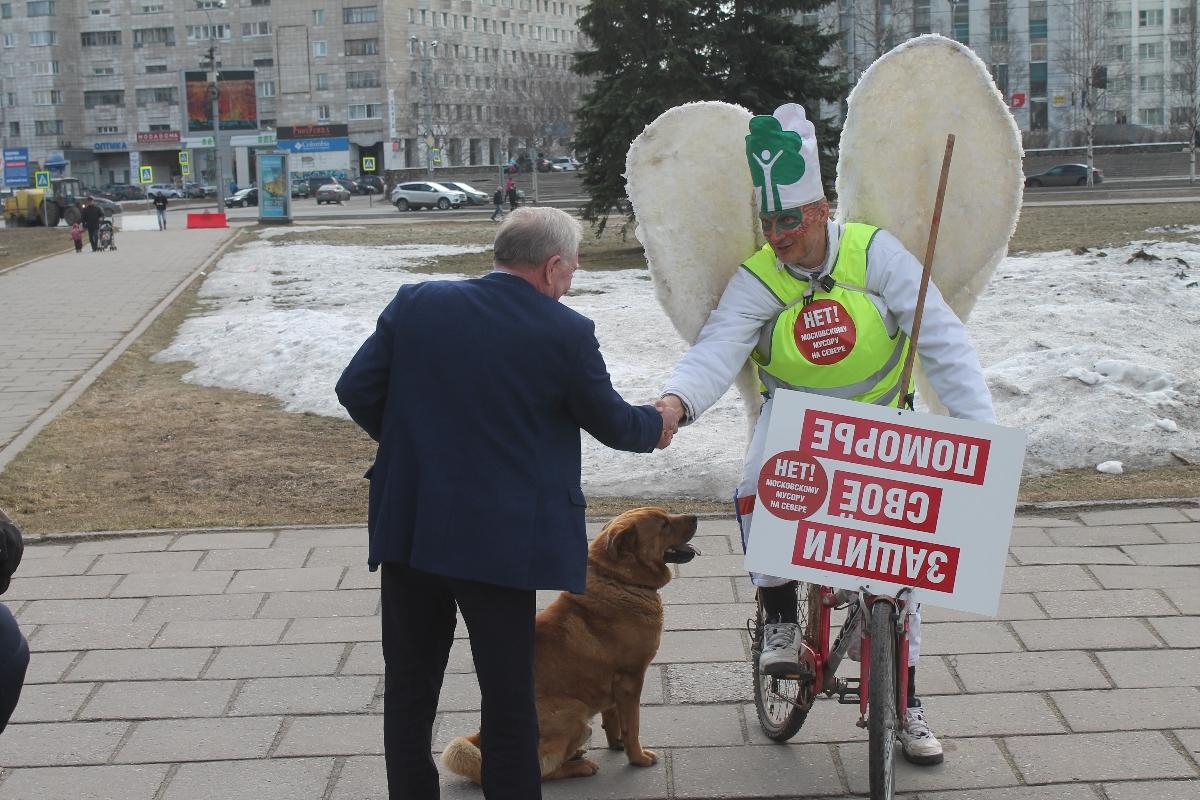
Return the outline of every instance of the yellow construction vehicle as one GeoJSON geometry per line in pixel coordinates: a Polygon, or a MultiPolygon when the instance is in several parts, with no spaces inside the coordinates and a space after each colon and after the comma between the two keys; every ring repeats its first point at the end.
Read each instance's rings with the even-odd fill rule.
{"type": "Polygon", "coordinates": [[[56,178],[51,180],[50,192],[40,188],[16,189],[10,197],[5,198],[3,213],[6,227],[41,225],[54,227],[63,219],[68,226],[79,220],[81,215],[80,200],[82,191],[80,181],[74,178],[56,178]]]}

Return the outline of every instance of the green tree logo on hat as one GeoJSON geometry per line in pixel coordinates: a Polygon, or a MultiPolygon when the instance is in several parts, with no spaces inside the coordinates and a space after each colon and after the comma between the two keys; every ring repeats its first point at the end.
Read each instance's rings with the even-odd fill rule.
{"type": "Polygon", "coordinates": [[[805,160],[801,152],[803,141],[799,133],[783,129],[779,120],[775,116],[759,115],[752,118],[749,124],[749,133],[746,138],[747,156],[753,183],[760,191],[761,213],[773,213],[783,209],[778,186],[795,184],[804,176],[806,168],[805,160]]]}

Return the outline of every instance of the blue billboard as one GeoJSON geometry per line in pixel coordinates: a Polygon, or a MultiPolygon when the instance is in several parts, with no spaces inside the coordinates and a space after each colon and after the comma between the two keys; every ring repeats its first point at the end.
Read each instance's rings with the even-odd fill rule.
{"type": "Polygon", "coordinates": [[[349,137],[333,137],[329,138],[297,139],[289,140],[280,139],[277,144],[280,149],[295,153],[304,153],[349,151],[349,137]]]}
{"type": "Polygon", "coordinates": [[[257,166],[259,182],[259,221],[276,221],[285,222],[290,221],[290,193],[288,181],[287,155],[282,153],[266,153],[257,155],[257,166]]]}
{"type": "Polygon", "coordinates": [[[3,150],[4,170],[4,182],[7,187],[28,187],[30,183],[30,176],[28,160],[28,148],[7,148],[3,150]]]}

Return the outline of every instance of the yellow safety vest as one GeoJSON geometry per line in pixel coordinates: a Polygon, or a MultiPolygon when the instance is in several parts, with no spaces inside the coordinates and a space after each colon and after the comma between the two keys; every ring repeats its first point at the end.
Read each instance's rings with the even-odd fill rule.
{"type": "Polygon", "coordinates": [[[898,384],[910,341],[899,327],[894,336],[889,335],[884,319],[866,290],[867,250],[878,228],[860,223],[847,223],[844,230],[830,282],[817,282],[808,298],[809,281],[795,277],[790,270],[777,268],[777,257],[768,243],[742,265],[768,288],[785,308],[765,326],[751,358],[758,365],[761,389],[770,395],[779,387],[881,405],[897,404],[898,384]]]}

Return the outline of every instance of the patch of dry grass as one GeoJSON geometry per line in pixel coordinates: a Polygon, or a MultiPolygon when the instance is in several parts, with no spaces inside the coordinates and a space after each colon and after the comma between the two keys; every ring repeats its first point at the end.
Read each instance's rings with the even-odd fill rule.
{"type": "MultiPolygon", "coordinates": [[[[374,444],[350,422],[284,411],[275,399],[236,391],[193,386],[179,380],[189,366],[183,363],[153,364],[149,358],[168,344],[179,324],[196,309],[196,284],[178,298],[163,316],[66,412],[46,428],[0,475],[0,501],[30,533],[89,530],[365,522],[366,484],[360,476],[373,457],[374,444]]],[[[1200,203],[1155,206],[1028,208],[1013,243],[1013,250],[1108,246],[1139,238],[1171,238],[1167,235],[1145,235],[1146,227],[1200,223],[1200,203]]],[[[1025,480],[1020,493],[1023,501],[1070,500],[1104,502],[1121,499],[1194,496],[1200,483],[1200,466],[1177,466],[1113,476],[1082,469],[1025,480]]],[[[297,241],[363,245],[432,243],[489,245],[495,227],[450,222],[292,232],[274,240],[280,244],[297,241]]],[[[611,229],[601,238],[585,237],[585,269],[642,267],[640,246],[611,229]]],[[[590,498],[589,515],[606,517],[640,505],[664,505],[675,511],[729,513],[728,502],[677,498],[590,498]]],[[[474,274],[487,270],[490,258],[484,253],[440,259],[435,271],[474,274]]]]}
{"type": "Polygon", "coordinates": [[[69,235],[69,227],[58,226],[50,229],[42,227],[14,228],[0,227],[0,271],[35,258],[65,252],[73,248],[69,235]]]}

